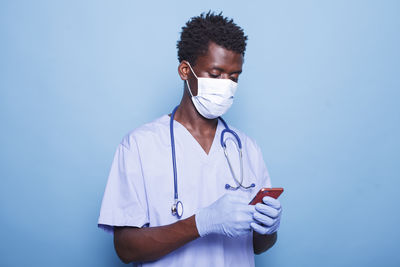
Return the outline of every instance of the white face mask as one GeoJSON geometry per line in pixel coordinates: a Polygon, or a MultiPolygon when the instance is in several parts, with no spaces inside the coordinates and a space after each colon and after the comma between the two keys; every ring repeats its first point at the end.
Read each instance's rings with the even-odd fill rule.
{"type": "Polygon", "coordinates": [[[229,79],[208,78],[202,77],[197,77],[192,68],[189,63],[188,64],[192,72],[197,79],[198,88],[197,95],[193,96],[187,79],[186,82],[190,93],[192,97],[192,101],[198,112],[204,117],[208,119],[213,119],[218,117],[226,113],[233,103],[234,95],[237,89],[237,83],[229,79]]]}

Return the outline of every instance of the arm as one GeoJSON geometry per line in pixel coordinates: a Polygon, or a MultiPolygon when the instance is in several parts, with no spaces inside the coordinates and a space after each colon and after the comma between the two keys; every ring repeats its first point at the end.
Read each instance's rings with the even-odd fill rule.
{"type": "Polygon", "coordinates": [[[126,263],[133,262],[154,261],[193,240],[210,234],[221,234],[226,236],[235,237],[249,232],[250,228],[250,223],[254,222],[253,215],[255,210],[254,206],[247,204],[247,199],[243,200],[243,198],[229,194],[225,194],[209,206],[201,209],[194,215],[188,218],[169,225],[164,226],[144,228],[122,227],[114,227],[114,243],[116,251],[121,260],[126,263]]]}
{"type": "Polygon", "coordinates": [[[253,249],[255,254],[260,254],[266,251],[270,248],[276,243],[277,239],[277,232],[274,233],[269,235],[262,235],[256,232],[253,232],[253,249]]]}
{"type": "Polygon", "coordinates": [[[195,217],[194,215],[188,218],[169,225],[164,226],[144,228],[128,227],[114,227],[114,245],[118,256],[124,263],[149,261],[153,261],[167,254],[189,242],[199,237],[195,221],[195,217]]]}

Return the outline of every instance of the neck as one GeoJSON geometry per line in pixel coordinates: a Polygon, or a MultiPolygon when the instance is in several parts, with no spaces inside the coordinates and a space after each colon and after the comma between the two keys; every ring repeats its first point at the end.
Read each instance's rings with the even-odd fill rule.
{"type": "Polygon", "coordinates": [[[185,89],[179,106],[175,114],[174,119],[183,125],[188,129],[195,131],[195,132],[206,133],[210,131],[215,131],[218,123],[218,118],[214,119],[207,119],[200,115],[194,105],[191,99],[191,96],[189,95],[185,85],[185,89]]]}

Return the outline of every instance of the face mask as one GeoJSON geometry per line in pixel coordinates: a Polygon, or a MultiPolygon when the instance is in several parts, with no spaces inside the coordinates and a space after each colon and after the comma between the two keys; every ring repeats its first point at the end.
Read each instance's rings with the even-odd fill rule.
{"type": "Polygon", "coordinates": [[[191,97],[192,101],[198,112],[204,117],[208,119],[213,119],[218,117],[226,113],[233,103],[234,95],[236,91],[237,87],[237,83],[229,79],[207,78],[201,77],[197,77],[189,63],[189,66],[192,72],[197,79],[198,89],[197,95],[193,96],[187,79],[186,81],[191,97]]]}

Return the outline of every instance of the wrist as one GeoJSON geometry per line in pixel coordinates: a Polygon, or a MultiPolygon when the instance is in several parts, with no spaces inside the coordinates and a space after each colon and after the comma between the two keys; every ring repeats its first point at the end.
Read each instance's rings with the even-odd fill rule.
{"type": "Polygon", "coordinates": [[[178,221],[183,224],[179,227],[182,227],[187,234],[188,232],[191,239],[195,239],[199,237],[200,236],[198,230],[196,226],[195,215],[189,217],[186,219],[178,221]]]}
{"type": "Polygon", "coordinates": [[[208,218],[207,213],[204,209],[200,209],[195,215],[195,222],[198,233],[200,237],[203,237],[211,233],[210,224],[209,226],[210,220],[210,218],[208,218]]]}

